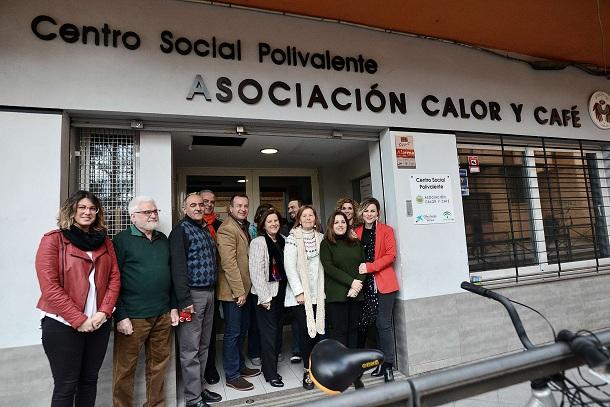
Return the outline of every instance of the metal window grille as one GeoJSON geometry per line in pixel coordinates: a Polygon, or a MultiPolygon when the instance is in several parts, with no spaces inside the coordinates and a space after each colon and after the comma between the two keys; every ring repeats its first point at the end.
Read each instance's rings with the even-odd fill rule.
{"type": "Polygon", "coordinates": [[[608,153],[602,144],[582,141],[504,136],[473,137],[458,136],[458,153],[460,169],[467,171],[468,189],[463,192],[463,205],[471,279],[494,284],[523,281],[610,270],[609,224],[610,188],[608,173],[608,153]],[[480,163],[480,172],[471,172],[468,156],[477,156],[480,163]]]}
{"type": "Polygon", "coordinates": [[[131,223],[127,209],[129,201],[135,196],[136,170],[135,162],[136,156],[135,132],[127,130],[81,128],[79,131],[80,141],[79,188],[92,192],[101,200],[105,215],[108,228],[108,233],[111,237],[123,230],[131,223]]]}

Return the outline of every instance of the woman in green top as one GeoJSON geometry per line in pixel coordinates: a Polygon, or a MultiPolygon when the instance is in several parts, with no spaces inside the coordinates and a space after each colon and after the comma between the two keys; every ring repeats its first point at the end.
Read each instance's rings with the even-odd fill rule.
{"type": "Polygon", "coordinates": [[[339,211],[335,211],[331,216],[328,221],[324,238],[320,246],[320,258],[324,269],[326,305],[331,326],[330,337],[353,349],[357,346],[357,332],[363,301],[361,292],[363,276],[358,273],[358,266],[363,260],[363,254],[361,244],[352,231],[346,215],[339,211]]]}

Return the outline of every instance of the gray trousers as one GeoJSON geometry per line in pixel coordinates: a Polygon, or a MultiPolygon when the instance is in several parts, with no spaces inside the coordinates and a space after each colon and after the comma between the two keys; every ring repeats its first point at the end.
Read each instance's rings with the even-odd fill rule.
{"type": "Polygon", "coordinates": [[[179,357],[184,387],[184,395],[186,403],[197,403],[201,398],[201,394],[205,385],[204,373],[208,356],[208,351],[211,337],[214,311],[214,289],[202,290],[191,289],[191,294],[195,312],[192,316],[192,322],[181,322],[177,328],[177,334],[179,350],[179,357]]]}

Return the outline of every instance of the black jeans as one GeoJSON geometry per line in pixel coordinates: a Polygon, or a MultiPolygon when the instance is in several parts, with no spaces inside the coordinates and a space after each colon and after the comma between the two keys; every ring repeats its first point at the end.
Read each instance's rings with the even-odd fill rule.
{"type": "Polygon", "coordinates": [[[350,348],[358,348],[358,324],[361,314],[364,301],[348,300],[341,302],[332,302],[326,303],[326,308],[329,321],[331,325],[330,333],[330,337],[340,342],[344,345],[350,348]]]}
{"type": "Polygon", "coordinates": [[[385,363],[394,365],[395,359],[395,345],[393,331],[393,309],[397,293],[396,292],[386,294],[378,293],[378,312],[376,320],[376,324],[378,337],[378,345],[384,354],[385,363]]]}
{"type": "Polygon", "coordinates": [[[79,332],[73,328],[46,316],[42,321],[42,344],[49,361],[54,381],[54,386],[51,407],[94,407],[96,398],[98,374],[106,353],[111,327],[110,319],[94,332],[87,333],[79,332]]]}
{"type": "MultiPolygon", "coordinates": [[[[257,322],[260,334],[260,347],[262,363],[262,371],[266,380],[269,381],[277,378],[277,358],[279,353],[281,353],[281,338],[283,331],[282,318],[284,311],[284,301],[287,283],[285,280],[279,282],[278,294],[271,301],[271,306],[269,310],[265,309],[260,305],[256,305],[255,312],[257,322]]],[[[257,304],[258,300],[257,296],[253,295],[253,304],[257,304]]]]}
{"type": "MultiPolygon", "coordinates": [[[[305,305],[298,305],[293,307],[295,317],[299,326],[301,342],[300,341],[301,349],[301,353],[303,364],[305,369],[309,369],[309,358],[312,350],[315,345],[320,339],[320,335],[318,334],[313,338],[309,337],[307,326],[307,322],[305,310],[305,305]]],[[[317,306],[313,304],[313,312],[315,316],[317,306]]]]}

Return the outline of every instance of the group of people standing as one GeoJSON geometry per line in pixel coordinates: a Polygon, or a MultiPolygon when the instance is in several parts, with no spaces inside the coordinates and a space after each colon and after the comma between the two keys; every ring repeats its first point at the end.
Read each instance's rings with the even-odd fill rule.
{"type": "Polygon", "coordinates": [[[146,405],[162,405],[164,401],[164,376],[170,356],[171,329],[175,327],[186,405],[201,407],[223,399],[206,386],[219,380],[215,365],[215,309],[220,307],[224,319],[223,364],[227,387],[245,391],[254,388],[248,378],[259,375],[262,370],[245,366],[244,343],[250,328],[249,348],[256,348],[265,380],[273,387],[285,386],[277,368],[282,349],[284,316],[293,316],[293,362],[303,359],[303,388],[314,388],[309,375],[309,355],[320,337],[331,337],[350,347],[365,347],[368,327],[377,326],[377,344],[384,354],[385,362],[371,374],[393,381],[394,341],[392,331],[392,309],[399,286],[393,266],[397,251],[393,229],[379,221],[380,207],[378,200],[369,197],[360,205],[348,198],[337,201],[337,210],[329,217],[323,236],[317,212],[297,199],[290,202],[288,223],[284,222],[279,211],[268,205],[257,210],[254,228],[248,223],[249,201],[244,193],[231,196],[228,216],[222,223],[214,213],[215,197],[211,190],[187,195],[183,203],[184,216],[174,227],[168,238],[158,230],[160,212],[152,198],[140,196],[129,202],[130,226],[110,240],[107,235],[103,208],[98,198],[88,191],[78,191],[66,200],[60,210],[57,229],[43,235],[36,257],[36,269],[42,294],[37,306],[41,311],[42,342],[54,379],[52,406],[94,406],[96,397],[98,373],[104,358],[111,330],[111,315],[115,322],[113,361],[113,406],[133,406],[134,378],[138,356],[143,346],[146,350],[146,405]]]}

